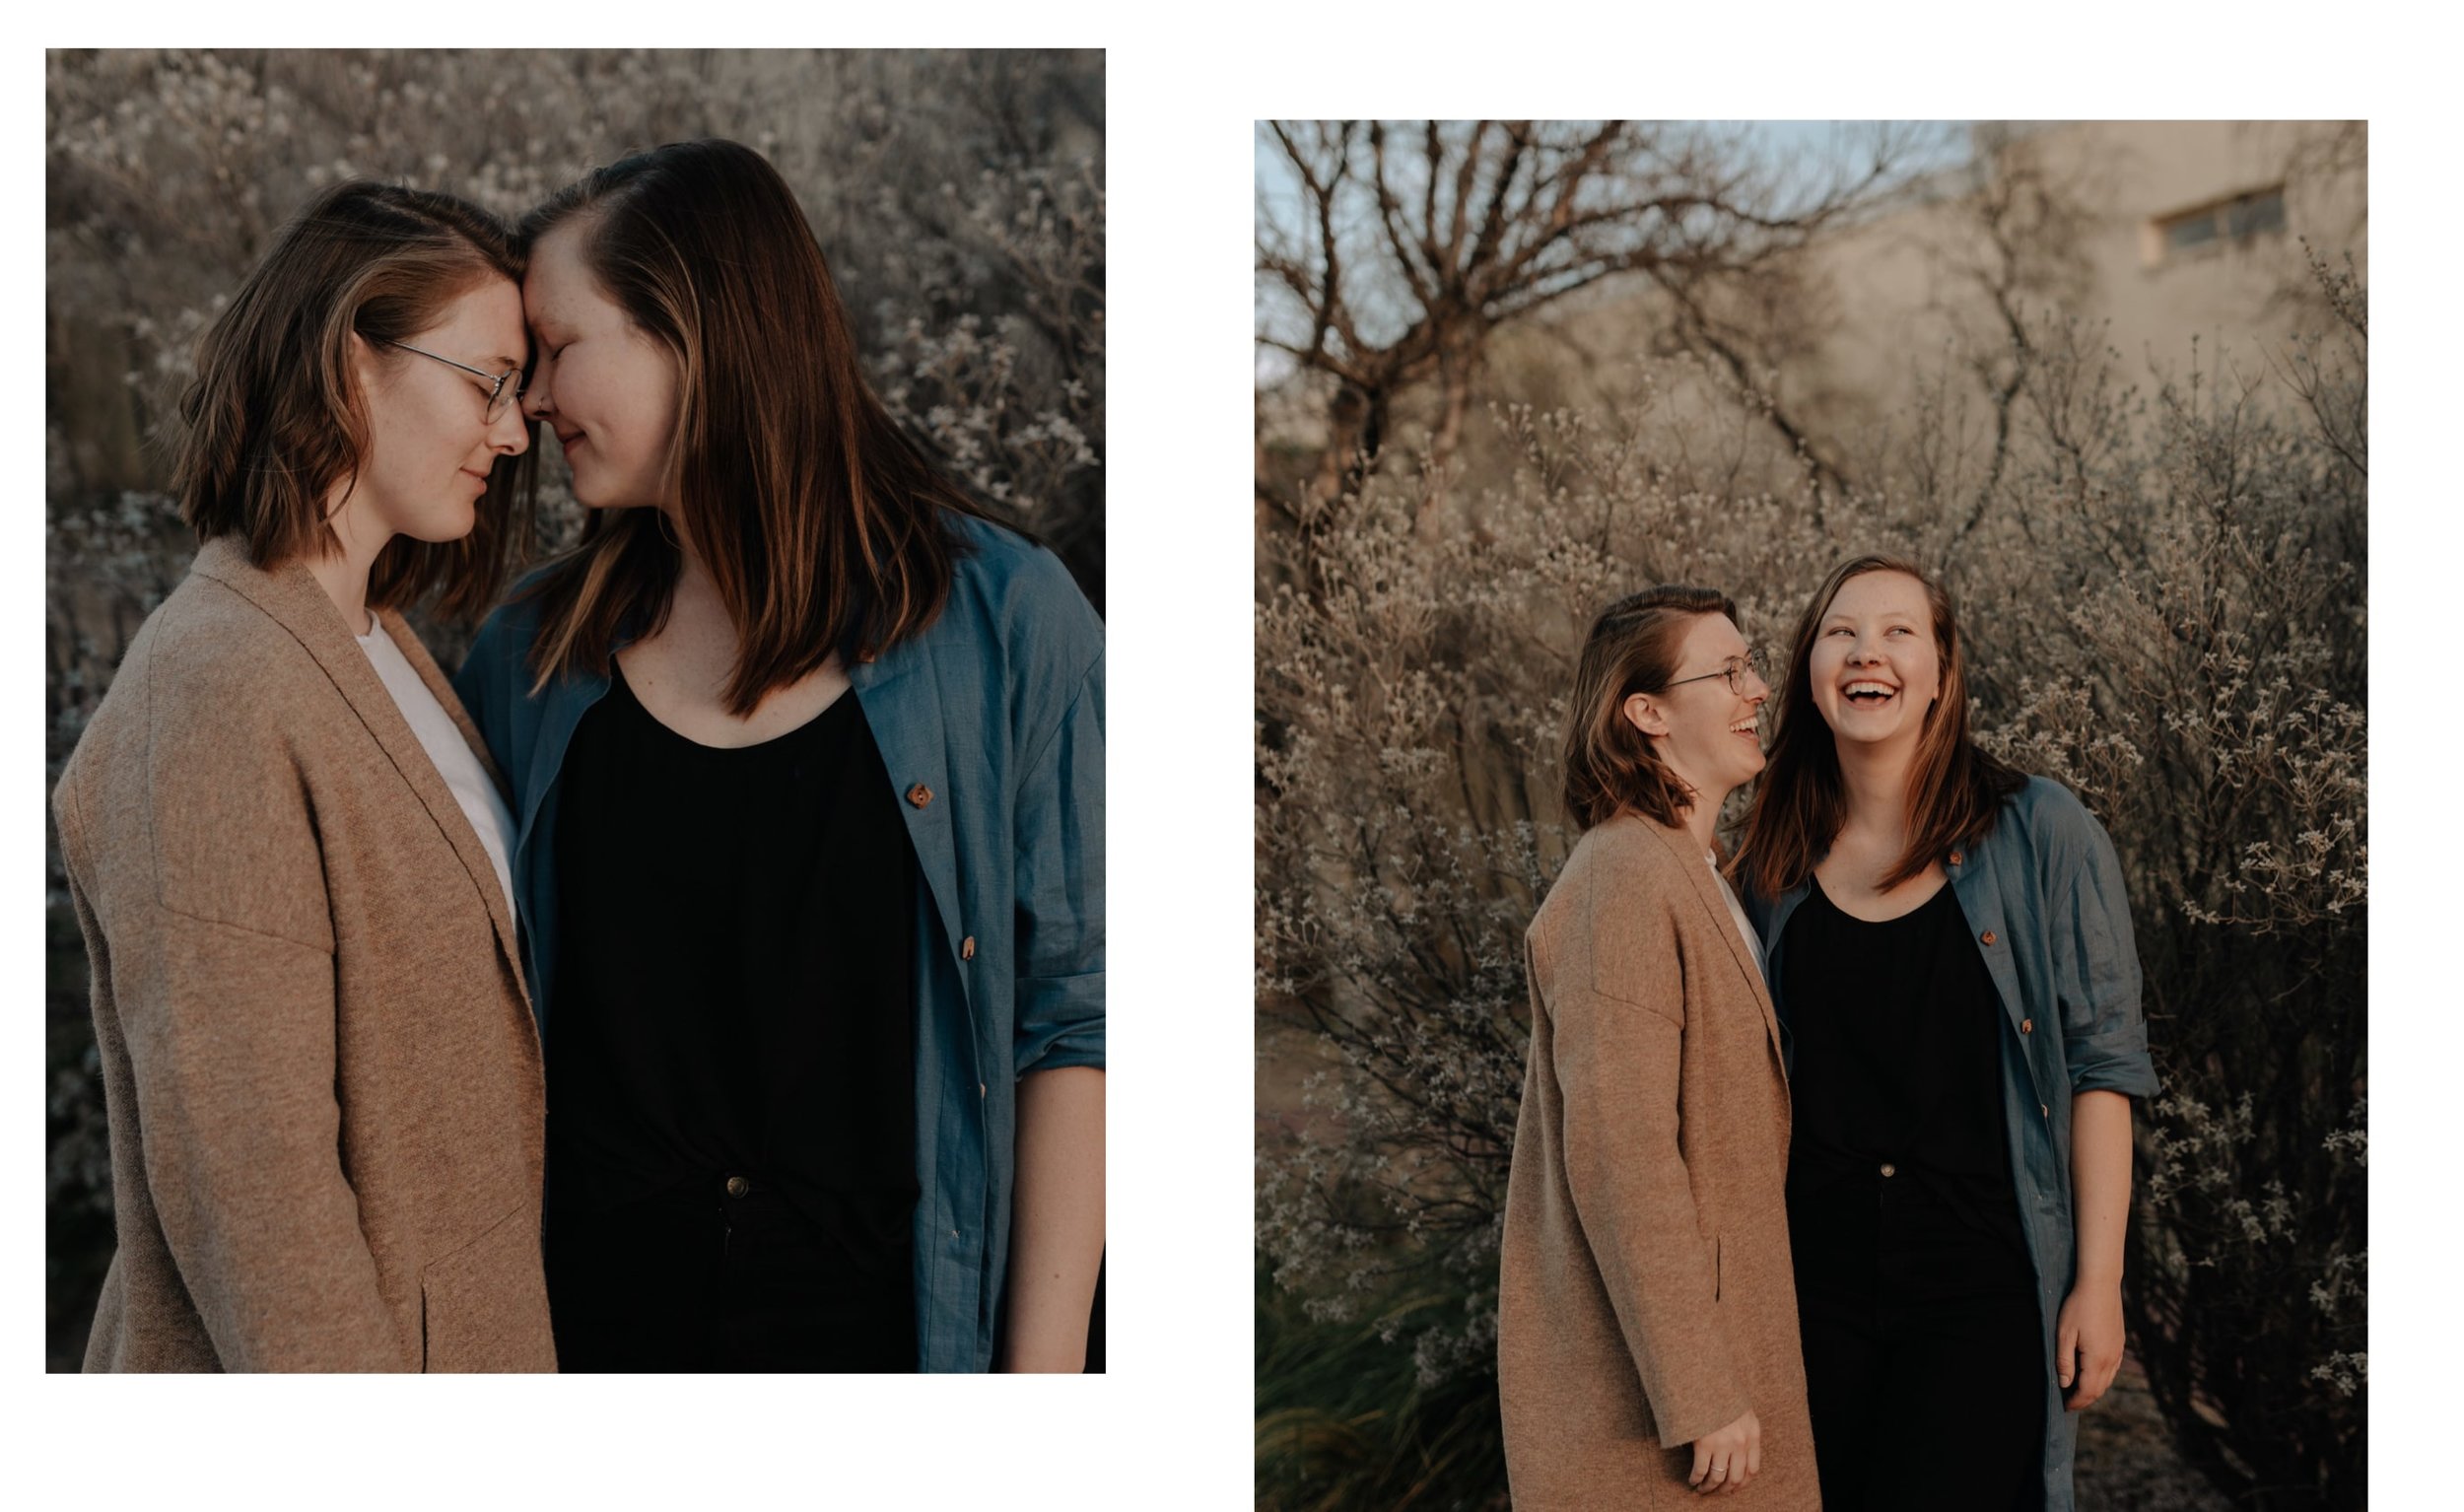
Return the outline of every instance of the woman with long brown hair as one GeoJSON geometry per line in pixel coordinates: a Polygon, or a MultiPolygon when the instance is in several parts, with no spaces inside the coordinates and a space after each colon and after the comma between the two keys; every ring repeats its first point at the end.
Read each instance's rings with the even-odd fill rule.
{"type": "Polygon", "coordinates": [[[1760,914],[1771,990],[1789,1031],[1795,1115],[1787,1193],[1809,1391],[1826,1509],[2070,1509],[2072,1418],[2109,1386],[2124,1346],[2119,1285],[2130,1180],[2131,1098],[2156,1092],[2139,1006],[2139,972],[2116,853],[2100,825],[2066,789],[2011,770],[1971,740],[1964,652],[1948,593],[1910,562],[1871,555],[1840,564],[1817,589],[1797,626],[1772,750],[1734,867],[1760,914]]]}
{"type": "Polygon", "coordinates": [[[532,577],[485,627],[457,681],[519,796],[513,870],[547,1052],[551,1120],[547,1260],[561,1362],[575,1370],[1078,1370],[1102,1247],[1103,951],[1103,639],[1098,619],[1054,556],[987,518],[901,435],[863,379],[846,310],[792,191],[756,152],[708,140],[644,152],[593,172],[529,215],[525,307],[539,351],[525,404],[558,435],[588,517],[578,548],[532,577]]]}
{"type": "Polygon", "coordinates": [[[1716,868],[1715,827],[1723,800],[1762,767],[1757,711],[1768,695],[1726,596],[1710,589],[1663,585],[1612,603],[1595,622],[1578,661],[1564,757],[1566,808],[1582,834],[1527,932],[1533,1030],[1505,1210],[1499,1299],[1500,1405],[1514,1504],[1529,1511],[1669,1504],[1675,1495],[1718,1491],[1725,1505],[1810,1510],[1816,1500],[1783,1198],[1790,1115],[1781,1049],[1749,924],[1716,868]]]}
{"type": "Polygon", "coordinates": [[[443,1370],[555,1368],[538,1242],[544,1135],[538,1049],[517,966],[507,802],[466,714],[399,610],[427,599],[467,615],[492,601],[528,431],[514,404],[527,350],[518,292],[524,262],[507,228],[479,208],[443,194],[357,181],[326,189],[291,220],[203,338],[181,408],[172,486],[201,546],[187,578],[142,626],[64,772],[53,800],[72,897],[89,951],[111,1149],[117,1242],[85,1357],[88,1370],[443,1370]]]}

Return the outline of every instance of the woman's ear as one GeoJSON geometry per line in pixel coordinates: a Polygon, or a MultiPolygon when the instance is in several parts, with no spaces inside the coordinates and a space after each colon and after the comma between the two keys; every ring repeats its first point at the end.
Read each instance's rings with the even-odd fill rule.
{"type": "Polygon", "coordinates": [[[1669,731],[1665,715],[1649,694],[1638,692],[1627,696],[1621,707],[1621,713],[1627,722],[1647,736],[1665,736],[1669,731]]]}
{"type": "Polygon", "coordinates": [[[354,329],[346,334],[346,361],[362,394],[374,391],[378,376],[378,365],[375,347],[361,333],[354,329]]]}

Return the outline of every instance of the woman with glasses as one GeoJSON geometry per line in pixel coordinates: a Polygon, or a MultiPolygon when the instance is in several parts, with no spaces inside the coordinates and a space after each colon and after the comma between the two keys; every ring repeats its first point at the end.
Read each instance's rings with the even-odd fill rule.
{"type": "Polygon", "coordinates": [[[1103,637],[1093,611],[1053,555],[990,521],[903,437],[864,382],[848,318],[801,207],[766,160],[733,142],[667,145],[601,169],[531,213],[525,305],[539,354],[525,404],[557,433],[587,519],[577,549],[531,578],[485,627],[457,681],[520,798],[513,866],[547,1050],[551,1119],[547,1264],[561,1362],[566,1370],[1080,1370],[1103,1242],[1103,637]]]}
{"type": "Polygon", "coordinates": [[[1527,933],[1533,1031],[1506,1203],[1499,1299],[1500,1397],[1513,1502],[1526,1510],[1673,1505],[1673,1496],[1719,1491],[1724,1505],[1809,1510],[1817,1504],[1784,1202],[1790,1115],[1781,1047],[1750,926],[1718,870],[1715,828],[1724,799],[1762,768],[1757,712],[1768,695],[1726,597],[1708,588],[1661,586],[1618,600],[1591,628],[1576,670],[1564,758],[1566,807],[1581,835],[1527,933]]]}
{"type": "Polygon", "coordinates": [[[513,402],[527,348],[518,291],[524,265],[506,227],[478,208],[442,194],[353,181],[321,193],[288,225],[200,342],[174,466],[174,491],[201,544],[188,577],[143,624],[52,796],[70,892],[87,942],[109,1127],[117,1244],[90,1337],[88,1370],[551,1370],[555,1363],[538,1238],[545,1137],[539,1050],[517,963],[508,806],[474,727],[400,610],[434,596],[442,613],[473,613],[493,599],[526,427],[513,402]]]}
{"type": "Polygon", "coordinates": [[[2109,1387],[2123,1351],[2120,1271],[2131,1166],[2131,1098],[2156,1091],[2139,1008],[2139,971],[2116,853],[2099,823],[2061,786],[2012,771],[1971,740],[1963,652],[1948,594],[1911,563],[1862,556],[1832,571],[1799,621],[1770,759],[1734,867],[1757,902],[1772,992],[1790,1029],[1795,1115],[1787,1193],[1810,1397],[1825,1509],[2070,1509],[2072,1418],[2109,1387]]]}

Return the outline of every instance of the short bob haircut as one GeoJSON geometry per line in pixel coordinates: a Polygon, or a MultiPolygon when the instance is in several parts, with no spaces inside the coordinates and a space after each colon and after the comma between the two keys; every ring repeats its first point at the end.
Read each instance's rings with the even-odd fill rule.
{"type": "Polygon", "coordinates": [[[1631,695],[1664,690],[1677,673],[1676,657],[1692,620],[1717,613],[1738,621],[1736,603],[1715,589],[1663,584],[1610,603],[1594,622],[1579,655],[1564,749],[1564,802],[1576,829],[1585,831],[1623,812],[1635,812],[1666,826],[1677,825],[1695,797],[1693,790],[1661,757],[1649,738],[1623,716],[1623,705],[1631,695]]]}
{"type": "Polygon", "coordinates": [[[1816,589],[1797,625],[1769,756],[1731,870],[1764,898],[1775,898],[1811,876],[1846,821],[1846,800],[1835,739],[1812,695],[1811,656],[1820,625],[1845,583],[1869,573],[1897,573],[1916,580],[1925,589],[1941,670],[1941,694],[1926,714],[1909,780],[1910,844],[1880,884],[1885,889],[1917,876],[1958,845],[1973,842],[1993,827],[2004,799],[2025,787],[2025,777],[1980,749],[1971,737],[1963,651],[1951,598],[1942,584],[1914,563],[1892,555],[1866,555],[1842,562],[1816,589]]]}
{"type": "MultiPolygon", "coordinates": [[[[202,541],[236,536],[254,565],[267,569],[338,550],[325,506],[336,483],[355,486],[370,446],[370,420],[350,357],[354,331],[390,362],[417,360],[383,344],[409,339],[441,320],[449,302],[494,276],[519,284],[526,264],[507,226],[487,211],[447,194],[355,179],[321,191],[282,228],[269,250],[198,342],[194,377],[177,404],[183,426],[173,447],[172,486],[183,517],[202,541]]],[[[435,608],[448,619],[474,618],[493,604],[513,538],[525,530],[535,487],[531,454],[495,465],[472,531],[460,540],[436,544],[398,535],[376,558],[367,591],[371,607],[410,606],[442,588],[435,608]]]]}
{"type": "MultiPolygon", "coordinates": [[[[932,623],[946,601],[962,547],[948,516],[984,514],[897,426],[864,380],[850,321],[815,237],[790,188],[765,157],[737,143],[715,139],[663,145],[599,169],[531,211],[518,230],[525,246],[570,224],[584,238],[582,259],[608,298],[672,356],[678,377],[678,418],[668,473],[681,528],[712,575],[740,647],[720,699],[738,718],[838,655],[847,663],[869,658],[932,623]]],[[[532,663],[539,686],[579,668],[604,673],[622,634],[651,635],[665,622],[683,558],[663,510],[591,510],[576,549],[530,585],[542,608],[532,663]]]]}

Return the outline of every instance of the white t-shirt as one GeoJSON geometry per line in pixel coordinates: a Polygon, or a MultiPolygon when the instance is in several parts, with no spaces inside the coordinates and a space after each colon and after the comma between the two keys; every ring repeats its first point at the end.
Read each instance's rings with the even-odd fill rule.
{"type": "Polygon", "coordinates": [[[442,777],[466,815],[490,859],[511,911],[514,911],[510,880],[510,840],[513,827],[510,811],[492,780],[448,715],[384,630],[382,623],[372,615],[372,635],[355,637],[442,777]]]}
{"type": "Polygon", "coordinates": [[[1763,971],[1767,980],[1767,968],[1764,961],[1761,945],[1741,901],[1726,878],[1720,873],[1715,855],[1706,851],[1706,862],[1711,868],[1738,928],[1747,945],[1758,970],[1763,971]]]}

